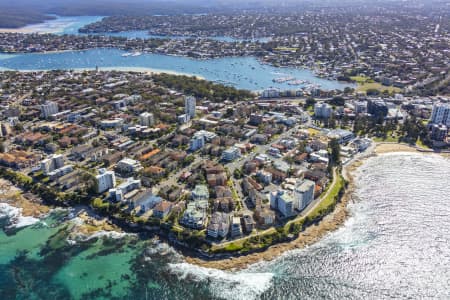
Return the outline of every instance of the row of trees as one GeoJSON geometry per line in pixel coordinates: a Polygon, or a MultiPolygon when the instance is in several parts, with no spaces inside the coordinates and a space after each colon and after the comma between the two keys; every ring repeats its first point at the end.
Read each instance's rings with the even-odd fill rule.
{"type": "Polygon", "coordinates": [[[226,100],[235,101],[249,99],[253,99],[255,95],[249,91],[243,90],[239,90],[235,88],[199,79],[195,77],[173,75],[169,74],[159,74],[153,76],[155,83],[164,86],[168,88],[177,90],[189,95],[192,95],[198,98],[206,98],[212,101],[219,102],[226,100]]]}

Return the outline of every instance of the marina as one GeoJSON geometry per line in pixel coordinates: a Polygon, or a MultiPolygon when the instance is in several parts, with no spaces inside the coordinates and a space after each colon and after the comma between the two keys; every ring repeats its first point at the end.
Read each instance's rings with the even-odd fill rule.
{"type": "Polygon", "coordinates": [[[93,69],[97,67],[101,69],[122,68],[159,71],[163,70],[178,73],[198,76],[213,81],[233,86],[242,89],[248,89],[254,91],[259,91],[269,88],[278,88],[284,90],[299,89],[303,87],[307,87],[309,83],[319,86],[325,90],[342,89],[353,85],[317,77],[312,71],[304,69],[286,68],[280,68],[264,64],[253,57],[235,57],[199,60],[184,57],[134,52],[127,52],[116,49],[94,49],[83,51],[70,51],[36,54],[38,53],[8,55],[0,53],[0,68],[23,71],[59,69],[65,70],[82,69],[93,69]],[[273,81],[274,76],[286,78],[287,77],[298,80],[299,85],[295,86],[290,85],[291,81],[273,81]]]}

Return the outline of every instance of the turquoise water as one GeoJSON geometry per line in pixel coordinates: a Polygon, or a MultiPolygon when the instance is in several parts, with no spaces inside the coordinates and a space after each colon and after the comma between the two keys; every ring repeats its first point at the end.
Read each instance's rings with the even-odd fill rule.
{"type": "Polygon", "coordinates": [[[101,68],[147,68],[170,71],[200,76],[206,79],[234,86],[241,89],[260,90],[270,87],[275,87],[283,89],[295,89],[286,83],[273,83],[272,79],[280,77],[291,76],[318,84],[324,89],[343,89],[349,85],[340,82],[318,78],[309,70],[289,68],[279,68],[263,64],[253,57],[240,57],[199,60],[181,57],[153,54],[145,54],[135,57],[122,57],[123,51],[115,49],[93,49],[95,50],[37,54],[21,54],[10,57],[0,54],[0,67],[16,70],[38,70],[61,69],[93,69],[97,66],[101,68]]]}
{"type": "Polygon", "coordinates": [[[319,242],[305,249],[288,252],[272,262],[262,262],[240,272],[226,272],[189,265],[170,247],[149,238],[130,235],[120,239],[100,238],[72,245],[67,242],[70,227],[67,222],[60,222],[65,213],[57,213],[43,220],[49,226],[44,226],[40,223],[9,234],[0,233],[0,299],[131,299],[135,300],[154,299],[395,299],[450,299],[448,284],[450,280],[450,207],[448,203],[450,168],[450,160],[433,155],[407,154],[399,153],[371,158],[358,170],[354,203],[349,206],[351,216],[340,229],[328,235],[319,242]]]}

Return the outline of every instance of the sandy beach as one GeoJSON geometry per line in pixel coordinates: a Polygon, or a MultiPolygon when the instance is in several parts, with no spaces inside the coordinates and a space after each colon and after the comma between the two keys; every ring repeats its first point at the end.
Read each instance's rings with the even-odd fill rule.
{"type": "Polygon", "coordinates": [[[204,79],[203,77],[193,74],[178,72],[168,70],[139,67],[103,67],[105,68],[100,67],[99,70],[102,71],[114,71],[135,72],[145,73],[156,74],[162,74],[179,75],[190,76],[194,76],[199,79],[204,79]]]}
{"type": "Polygon", "coordinates": [[[375,153],[378,154],[388,153],[403,152],[418,152],[417,148],[414,148],[416,147],[405,144],[391,143],[378,143],[376,144],[375,153]]]}
{"type": "MultiPolygon", "coordinates": [[[[198,79],[204,80],[206,78],[194,74],[184,73],[167,70],[149,68],[141,67],[101,67],[97,69],[100,71],[112,71],[133,72],[144,73],[157,75],[162,74],[168,74],[173,75],[195,77],[198,79]]],[[[76,68],[72,71],[78,72],[91,71],[95,70],[95,68],[76,68]]],[[[42,54],[71,52],[72,50],[62,50],[60,51],[51,51],[42,53],[42,54]]],[[[19,72],[33,72],[50,71],[52,70],[22,70],[19,72]]],[[[2,68],[0,66],[0,70],[10,70],[12,69],[2,68]]],[[[82,50],[73,50],[74,51],[84,51],[82,50]]]]}
{"type": "Polygon", "coordinates": [[[35,31],[31,28],[21,27],[23,28],[0,28],[0,33],[32,33],[35,31]]]}

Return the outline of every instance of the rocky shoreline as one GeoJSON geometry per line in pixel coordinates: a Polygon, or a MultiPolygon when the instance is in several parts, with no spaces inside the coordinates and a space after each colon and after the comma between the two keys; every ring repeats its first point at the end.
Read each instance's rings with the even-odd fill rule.
{"type": "MultiPolygon", "coordinates": [[[[417,148],[404,144],[378,143],[359,156],[354,158],[351,162],[343,167],[342,174],[348,183],[344,194],[332,212],[316,224],[308,226],[297,238],[292,241],[273,245],[264,251],[235,257],[215,259],[203,259],[194,253],[192,255],[184,254],[185,262],[203,267],[229,271],[234,271],[244,269],[254,264],[264,261],[270,261],[277,258],[287,251],[304,248],[320,240],[329,233],[338,229],[348,218],[350,214],[348,209],[348,205],[353,199],[354,190],[356,188],[354,176],[355,171],[362,165],[367,158],[388,153],[403,152],[413,152],[422,153],[417,148]]],[[[20,190],[7,181],[3,180],[0,183],[0,188],[5,191],[8,191],[8,195],[14,195],[14,197],[0,197],[0,202],[6,203],[14,207],[21,209],[24,217],[41,217],[45,215],[50,211],[50,207],[42,204],[31,201],[23,196],[20,190]]],[[[81,221],[74,233],[74,238],[80,240],[93,236],[112,233],[123,234],[123,230],[104,219],[98,220],[85,213],[81,213],[78,217],[81,221]]]]}
{"type": "Polygon", "coordinates": [[[24,194],[22,190],[15,186],[10,182],[6,180],[0,178],[0,203],[4,203],[22,210],[21,214],[25,217],[30,217],[39,218],[49,213],[50,211],[50,207],[42,203],[41,199],[34,195],[28,193],[24,194]]]}
{"type": "Polygon", "coordinates": [[[370,157],[387,153],[402,152],[414,152],[421,153],[414,147],[404,144],[377,143],[361,155],[343,167],[343,175],[348,183],[345,193],[341,199],[337,204],[334,211],[317,224],[308,227],[294,240],[290,242],[273,245],[263,252],[246,255],[219,260],[206,260],[196,257],[187,257],[185,258],[188,263],[204,267],[230,271],[240,270],[262,261],[270,261],[275,259],[287,251],[304,248],[318,241],[331,232],[336,230],[341,227],[349,217],[350,213],[348,209],[348,205],[353,199],[353,195],[356,187],[354,174],[359,167],[370,157]]]}

